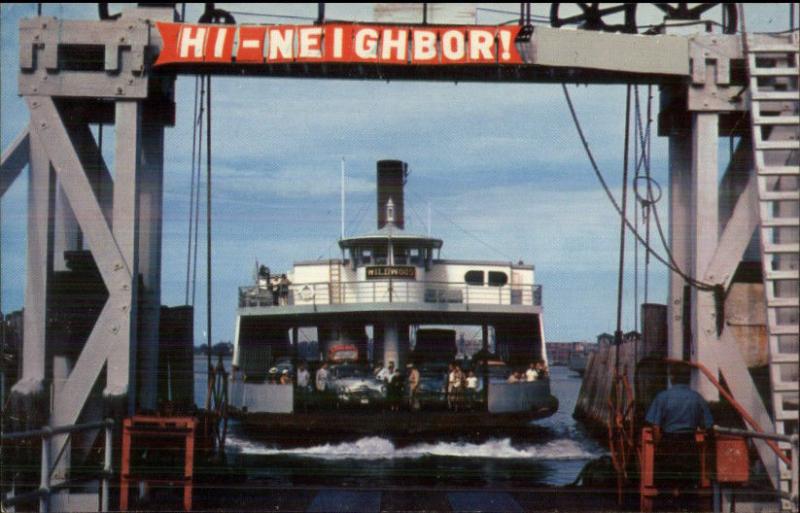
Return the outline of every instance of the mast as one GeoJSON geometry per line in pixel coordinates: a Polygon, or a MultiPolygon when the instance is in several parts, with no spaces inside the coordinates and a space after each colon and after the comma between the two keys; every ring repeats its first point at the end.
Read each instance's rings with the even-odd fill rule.
{"type": "Polygon", "coordinates": [[[342,157],[341,162],[341,239],[345,239],[345,159],[346,158],[342,157]]]}

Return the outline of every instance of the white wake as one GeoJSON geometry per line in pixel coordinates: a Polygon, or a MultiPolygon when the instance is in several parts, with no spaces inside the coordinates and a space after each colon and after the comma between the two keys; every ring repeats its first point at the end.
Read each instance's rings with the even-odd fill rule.
{"type": "Polygon", "coordinates": [[[467,458],[504,459],[568,460],[573,459],[592,459],[603,453],[585,448],[573,439],[558,439],[540,444],[513,446],[510,439],[493,439],[482,443],[446,442],[422,443],[406,447],[397,447],[389,440],[378,437],[366,437],[353,442],[346,442],[301,448],[277,448],[229,435],[227,442],[229,448],[240,453],[258,455],[284,455],[331,460],[354,459],[358,460],[413,459],[429,456],[467,458]]]}

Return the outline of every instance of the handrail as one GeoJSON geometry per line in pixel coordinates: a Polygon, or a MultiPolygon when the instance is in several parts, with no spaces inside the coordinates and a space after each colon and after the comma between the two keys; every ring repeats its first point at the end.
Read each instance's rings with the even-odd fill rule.
{"type": "Polygon", "coordinates": [[[10,441],[42,438],[41,455],[41,470],[40,485],[37,490],[19,495],[3,498],[2,502],[3,506],[10,506],[39,497],[39,512],[45,512],[49,511],[49,498],[53,492],[77,482],[84,482],[96,478],[88,477],[79,481],[71,480],[51,485],[50,476],[52,470],[50,460],[51,438],[57,435],[103,428],[105,429],[105,445],[103,471],[96,477],[101,480],[102,501],[101,505],[102,511],[109,511],[109,480],[112,475],[112,464],[113,428],[115,424],[113,418],[95,422],[51,427],[47,426],[40,429],[8,433],[1,433],[0,438],[3,442],[10,441]]]}
{"type": "MultiPolygon", "coordinates": [[[[683,364],[700,370],[725,399],[729,401],[734,408],[742,417],[747,423],[751,425],[756,432],[760,434],[765,434],[765,430],[750,415],[719,382],[713,375],[704,365],[700,363],[668,358],[664,360],[670,364],[683,364]]],[[[786,465],[791,465],[791,461],[774,441],[770,439],[765,439],[765,442],[786,465]]]]}
{"type": "MultiPolygon", "coordinates": [[[[312,303],[316,304],[374,302],[422,303],[453,302],[467,304],[514,304],[534,306],[541,306],[542,285],[538,284],[473,285],[463,282],[396,280],[361,280],[336,283],[336,300],[332,291],[332,283],[327,281],[300,283],[292,283],[288,288],[290,295],[279,304],[286,305],[312,303]]],[[[279,299],[274,291],[254,285],[239,287],[239,307],[252,306],[272,306],[279,303],[279,299]]]]}
{"type": "Polygon", "coordinates": [[[113,426],[114,422],[111,418],[106,420],[89,423],[58,426],[53,428],[46,426],[37,430],[33,430],[8,433],[4,433],[0,436],[0,440],[4,441],[8,441],[33,438],[47,437],[48,438],[60,434],[69,433],[101,428],[107,426],[113,426]]]}
{"type": "Polygon", "coordinates": [[[798,503],[800,480],[800,474],[798,471],[798,462],[800,462],[800,437],[798,434],[786,435],[767,433],[759,433],[751,431],[724,427],[715,425],[713,428],[715,432],[722,434],[728,434],[788,443],[791,444],[791,462],[790,466],[791,472],[790,493],[786,493],[781,490],[782,497],[786,498],[793,502],[796,510],[798,503]]]}
{"type": "Polygon", "coordinates": [[[713,425],[713,430],[718,433],[742,436],[789,443],[797,445],[800,438],[797,434],[791,435],[783,435],[775,433],[762,433],[746,430],[725,427],[717,425],[713,425]]]}

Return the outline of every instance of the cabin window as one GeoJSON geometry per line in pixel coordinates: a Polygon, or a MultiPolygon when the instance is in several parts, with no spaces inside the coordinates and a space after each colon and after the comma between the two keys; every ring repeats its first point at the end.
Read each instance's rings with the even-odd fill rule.
{"type": "Polygon", "coordinates": [[[386,246],[380,247],[374,249],[374,258],[375,264],[380,265],[388,265],[388,252],[386,246]]]}
{"type": "Polygon", "coordinates": [[[422,261],[419,248],[412,248],[409,252],[410,259],[410,263],[414,265],[419,265],[423,262],[422,261]]]}
{"type": "Polygon", "coordinates": [[[361,253],[361,261],[365,264],[370,264],[372,261],[372,251],[369,249],[363,249],[361,253]]]}
{"type": "Polygon", "coordinates": [[[482,271],[472,270],[465,273],[464,280],[468,285],[478,285],[482,286],[484,283],[484,272],[482,271]]]}
{"type": "Polygon", "coordinates": [[[406,247],[398,246],[394,246],[394,265],[406,265],[408,261],[407,253],[408,249],[406,247]]]}
{"type": "Polygon", "coordinates": [[[488,274],[488,285],[493,286],[502,287],[508,283],[508,276],[506,273],[497,271],[490,271],[488,274]]]}

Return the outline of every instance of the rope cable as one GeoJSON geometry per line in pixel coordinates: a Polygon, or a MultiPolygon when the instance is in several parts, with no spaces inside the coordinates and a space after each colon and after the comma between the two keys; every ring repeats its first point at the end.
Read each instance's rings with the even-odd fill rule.
{"type": "MultiPolygon", "coordinates": [[[[609,200],[619,215],[621,210],[598,166],[579,121],[568,91],[565,84],[561,85],[577,132],[584,148],[593,170],[609,200]]],[[[656,252],[649,244],[645,244],[643,237],[637,232],[633,230],[633,227],[629,220],[625,219],[625,225],[631,230],[633,234],[647,249],[650,254],[660,262],[687,281],[690,285],[702,290],[709,291],[715,289],[712,285],[700,281],[686,274],[675,262],[670,252],[667,250],[669,261],[656,252]]],[[[668,248],[662,232],[662,240],[668,248]]]]}
{"type": "MultiPolygon", "coordinates": [[[[634,241],[634,300],[633,304],[634,326],[634,330],[638,332],[639,326],[638,310],[639,300],[639,245],[638,241],[634,241]]],[[[638,142],[640,135],[640,123],[638,123],[640,113],[640,109],[638,91],[638,86],[634,86],[635,96],[635,115],[637,122],[634,126],[634,152],[635,174],[633,181],[634,185],[639,174],[640,166],[642,160],[639,159],[639,146],[638,142]]],[[[634,228],[637,232],[639,229],[638,225],[640,202],[634,191],[634,228]]]]}
{"type": "Polygon", "coordinates": [[[189,304],[190,280],[193,226],[195,176],[195,172],[197,135],[197,124],[199,77],[195,76],[193,119],[192,120],[192,146],[191,163],[190,186],[189,223],[187,244],[186,278],[185,297],[185,304],[189,304]]]}
{"type": "MultiPolygon", "coordinates": [[[[467,235],[497,254],[510,261],[513,261],[514,259],[500,250],[496,248],[473,233],[469,231],[454,221],[441,210],[435,207],[431,207],[447,221],[467,235]]],[[[425,201],[425,199],[415,193],[412,193],[413,196],[421,201],[425,201]]]]}
{"type": "MultiPolygon", "coordinates": [[[[646,214],[645,222],[646,227],[645,238],[646,244],[650,245],[650,207],[654,204],[652,192],[651,175],[651,160],[652,140],[651,136],[652,120],[652,85],[648,84],[647,92],[648,96],[647,111],[646,140],[646,148],[642,149],[646,153],[645,166],[645,174],[647,182],[648,192],[648,201],[647,208],[642,212],[646,214]]],[[[650,254],[645,251],[644,290],[644,303],[648,303],[649,283],[649,274],[650,254]]]]}
{"type": "MultiPolygon", "coordinates": [[[[206,178],[207,182],[206,187],[206,238],[206,277],[207,339],[208,343],[207,362],[209,370],[212,368],[211,351],[213,343],[212,330],[212,289],[211,284],[212,268],[211,264],[212,248],[212,168],[211,129],[212,125],[211,114],[211,76],[207,74],[206,78],[207,84],[206,107],[206,122],[207,126],[206,135],[206,178]]],[[[211,399],[207,397],[207,410],[211,399]]]]}
{"type": "Polygon", "coordinates": [[[621,200],[618,276],[617,291],[615,343],[616,348],[615,353],[615,376],[619,374],[619,358],[620,346],[622,342],[622,317],[625,255],[625,237],[626,231],[625,223],[627,220],[626,216],[629,148],[631,90],[631,86],[629,83],[626,88],[625,126],[624,139],[623,172],[622,180],[623,184],[621,200]]]}
{"type": "Polygon", "coordinates": [[[196,175],[196,182],[194,206],[194,228],[193,251],[191,305],[195,305],[196,293],[197,267],[199,237],[199,216],[200,194],[201,189],[200,185],[202,173],[202,162],[203,140],[204,127],[202,122],[205,112],[204,102],[205,92],[205,81],[200,77],[200,90],[199,111],[197,120],[198,126],[197,164],[196,175]]]}

